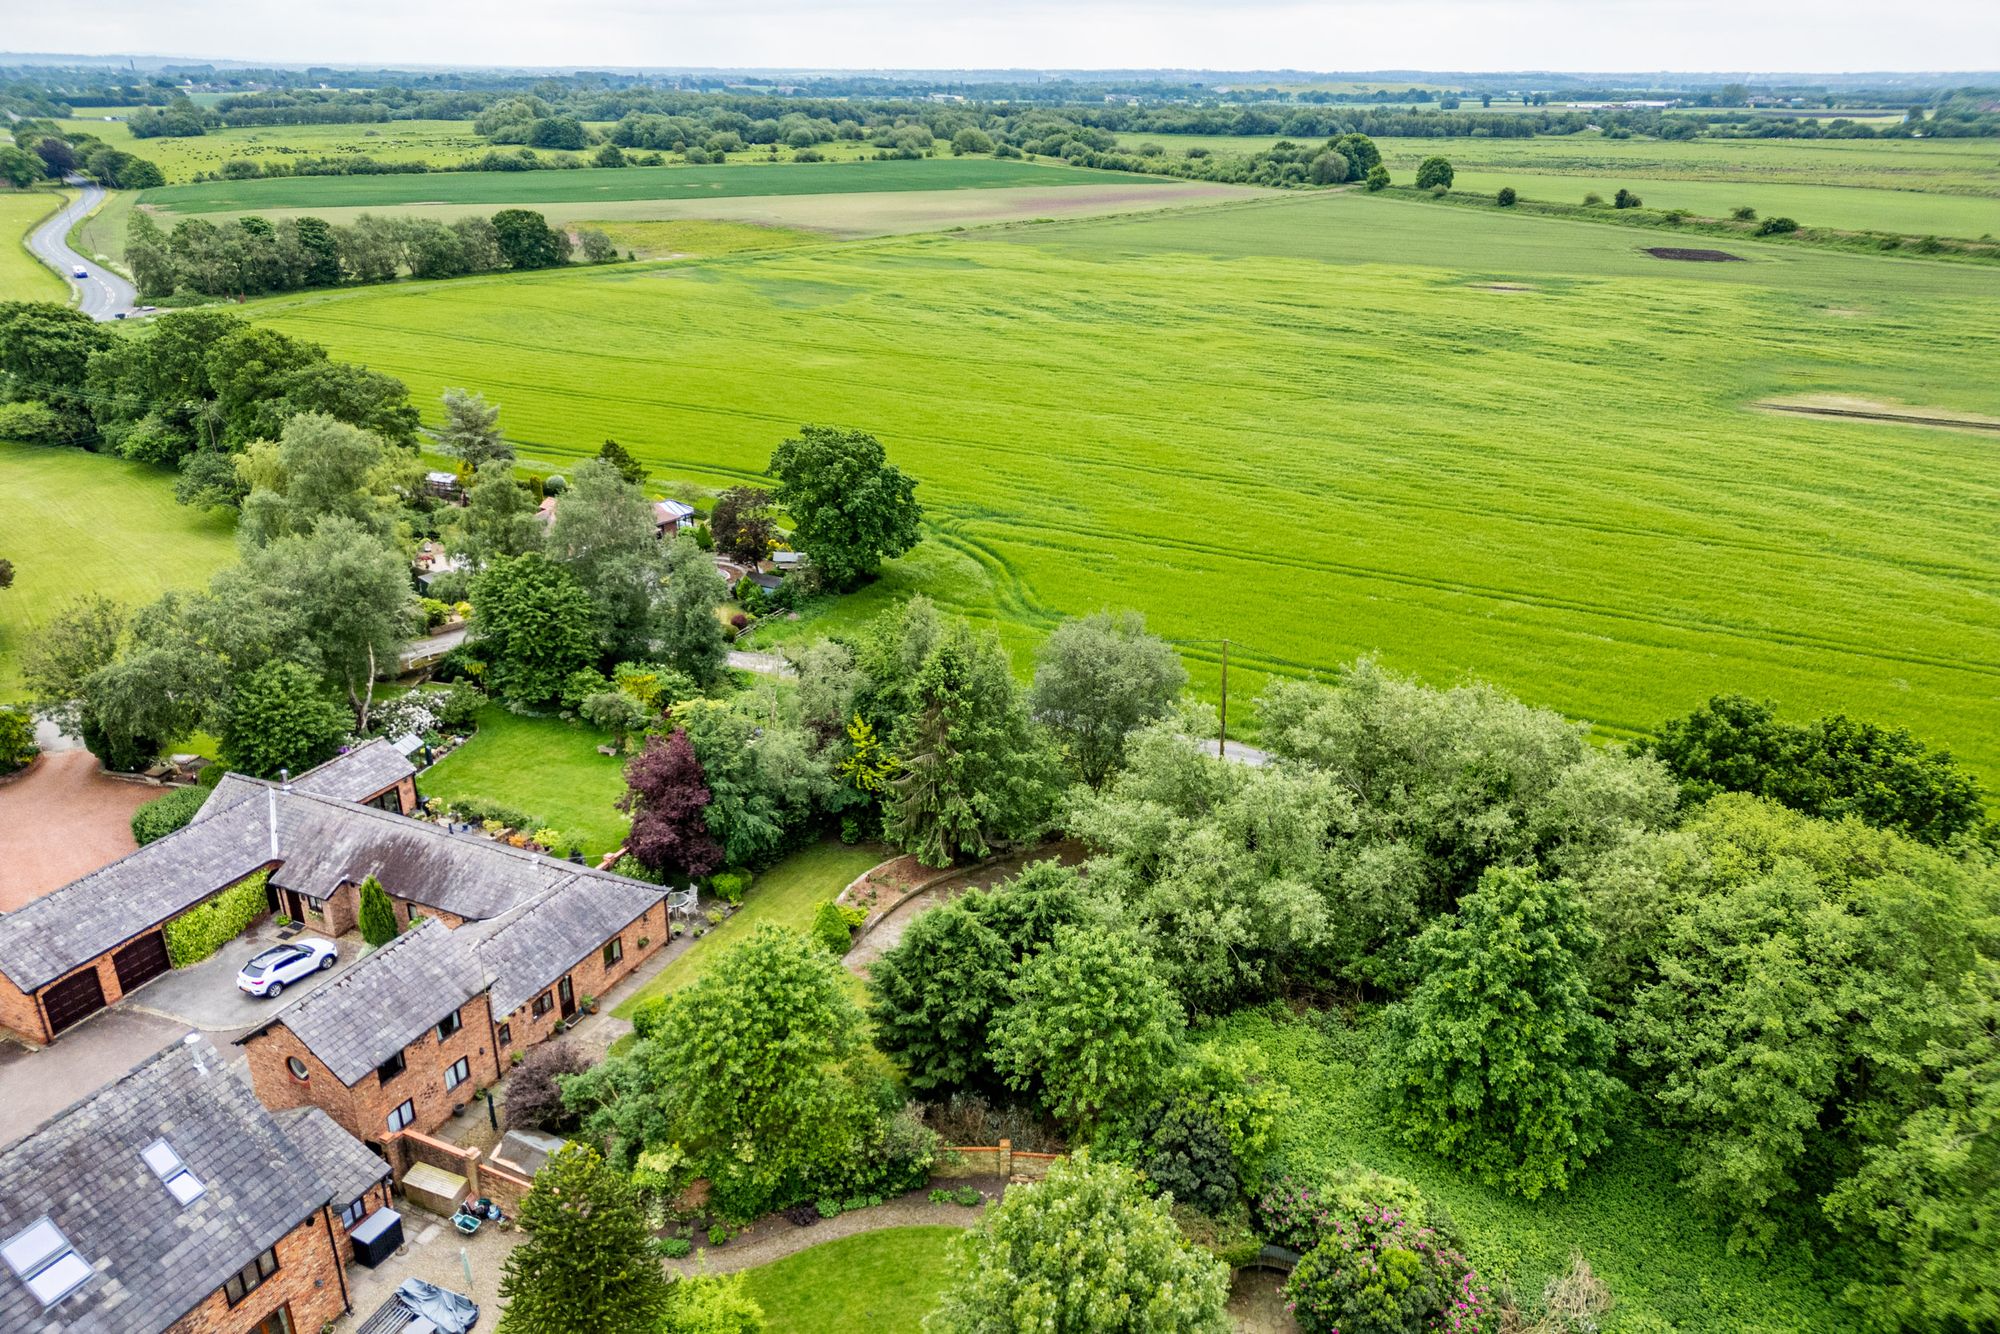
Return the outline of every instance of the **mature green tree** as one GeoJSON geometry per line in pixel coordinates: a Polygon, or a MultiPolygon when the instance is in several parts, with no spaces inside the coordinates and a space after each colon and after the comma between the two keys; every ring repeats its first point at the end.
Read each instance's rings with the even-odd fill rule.
{"type": "Polygon", "coordinates": [[[307,216],[294,219],[294,235],[301,259],[300,285],[311,287],[330,286],[339,283],[342,278],[338,245],[333,227],[322,218],[307,216]]]}
{"type": "Polygon", "coordinates": [[[165,312],[94,353],[89,364],[88,385],[99,429],[108,445],[123,456],[142,462],[178,465],[197,449],[220,449],[222,419],[209,366],[211,348],[243,327],[240,319],[228,312],[209,308],[165,312]]]}
{"type": "Polygon", "coordinates": [[[404,555],[349,518],[337,517],[321,521],[310,534],[284,537],[245,557],[240,575],[261,590],[266,603],[286,608],[297,620],[303,647],[314,653],[322,676],[345,692],[359,731],[366,731],[377,675],[393,674],[415,619],[415,600],[404,555]]]}
{"type": "Polygon", "coordinates": [[[1173,1065],[1183,1023],[1181,1012],[1137,940],[1119,931],[1081,926],[1059,927],[1051,945],[1022,962],[1012,987],[1012,1006],[996,1015],[993,1028],[995,1058],[1015,1090],[1035,1090],[1050,1113],[1083,1133],[1110,1117],[1128,1114],[1148,1102],[1173,1065]]]}
{"type": "Polygon", "coordinates": [[[0,144],[0,180],[18,189],[25,189],[43,179],[43,164],[35,155],[12,144],[0,144]]]}
{"type": "Polygon", "coordinates": [[[474,571],[484,569],[495,561],[541,550],[546,533],[529,492],[515,477],[511,463],[497,457],[482,464],[468,490],[466,507],[459,511],[446,539],[449,552],[463,558],[474,571]]]}
{"type": "Polygon", "coordinates": [[[1085,1155],[1053,1165],[1045,1181],[1011,1188],[977,1225],[952,1244],[950,1276],[939,1308],[924,1321],[927,1334],[977,1334],[1021,1330],[1107,1334],[1222,1334],[1227,1328],[1228,1267],[1185,1240],[1163,1203],[1149,1197],[1129,1168],[1085,1155]]]}
{"type": "Polygon", "coordinates": [[[1338,152],[1349,161],[1356,176],[1365,176],[1375,168],[1383,165],[1380,151],[1369,136],[1359,133],[1347,133],[1330,142],[1332,151],[1338,152]]]}
{"type": "Polygon", "coordinates": [[[126,262],[133,275],[138,297],[143,301],[156,301],[172,294],[178,286],[178,275],[168,239],[151,214],[135,209],[130,216],[127,227],[126,262]]]}
{"type": "Polygon", "coordinates": [[[572,1141],[557,1151],[536,1174],[533,1188],[521,1203],[517,1223],[527,1239],[508,1254],[501,1280],[499,1334],[659,1334],[675,1306],[673,1284],[650,1247],[652,1229],[627,1175],[611,1167],[594,1147],[572,1141]]]}
{"type": "Polygon", "coordinates": [[[497,231],[490,219],[482,217],[469,217],[456,220],[449,225],[459,239],[469,272],[481,273],[498,271],[506,266],[506,260],[500,248],[497,231]]]}
{"type": "Polygon", "coordinates": [[[690,534],[680,534],[668,548],[664,565],[665,587],[653,617],[652,636],[662,658],[703,686],[718,681],[728,664],[728,647],[716,610],[728,596],[727,584],[708,553],[701,549],[690,534]]]}
{"type": "Polygon", "coordinates": [[[1450,162],[1445,157],[1432,155],[1424,159],[1418,167],[1415,183],[1418,189],[1431,189],[1441,186],[1449,189],[1456,175],[1450,162]]]}
{"type": "Polygon", "coordinates": [[[63,731],[77,735],[84,725],[89,703],[85,694],[85,682],[94,673],[116,659],[130,618],[127,609],[100,594],[80,594],[73,598],[37,630],[22,652],[22,676],[37,714],[57,724],[63,731]]]}
{"type": "Polygon", "coordinates": [[[308,670],[294,662],[275,660],[236,682],[228,709],[229,723],[222,736],[222,755],[232,769],[263,777],[276,777],[282,769],[298,773],[334,756],[352,721],[344,709],[327,697],[323,684],[308,670]]]}
{"type": "Polygon", "coordinates": [[[875,572],[882,559],[903,555],[919,541],[922,510],[914,496],[915,482],[888,462],[882,446],[874,436],[858,431],[810,425],[779,445],[769,464],[769,472],[780,480],[775,497],[794,521],[794,544],[807,555],[822,579],[835,589],[850,589],[875,572]]]}
{"type": "Polygon", "coordinates": [[[539,704],[557,698],[570,674],[597,661],[598,647],[590,598],[567,568],[533,552],[512,559],[497,559],[471,583],[477,649],[491,660],[487,684],[505,699],[539,704]]]}
{"type": "Polygon", "coordinates": [[[736,486],[726,489],[717,500],[708,522],[718,552],[732,560],[753,568],[770,554],[777,530],[769,511],[771,495],[758,487],[736,486]]]}
{"type": "Polygon", "coordinates": [[[383,887],[375,876],[369,875],[362,882],[359,892],[359,927],[367,944],[376,949],[396,938],[398,931],[394,906],[383,887]]]}
{"type": "Polygon", "coordinates": [[[994,1015],[1009,1005],[1014,960],[1001,936],[961,898],[915,917],[898,943],[871,966],[869,987],[876,1046],[905,1069],[912,1090],[931,1096],[974,1088],[998,1090],[988,1040],[994,1015]]]}
{"type": "Polygon", "coordinates": [[[525,209],[505,209],[491,216],[498,247],[509,268],[520,270],[553,267],[567,262],[570,248],[567,234],[550,227],[541,213],[525,209]]]}
{"type": "Polygon", "coordinates": [[[643,660],[649,656],[666,563],[649,502],[608,463],[589,459],[576,467],[551,523],[544,551],[573,575],[592,603],[596,636],[603,653],[617,660],[643,660]]]}
{"type": "Polygon", "coordinates": [[[0,302],[0,400],[40,402],[57,416],[59,444],[90,445],[97,439],[86,382],[91,355],[107,345],[113,337],[107,329],[79,311],[55,302],[0,302]]]}
{"type": "Polygon", "coordinates": [[[400,498],[390,487],[388,450],[376,435],[321,413],[303,413],[288,419],[276,444],[261,441],[239,460],[238,473],[251,489],[243,504],[237,539],[248,549],[267,547],[282,537],[310,534],[328,520],[344,519],[383,543],[394,539],[401,510],[400,498]]]}
{"type": "Polygon", "coordinates": [[[1730,793],[1713,799],[1686,827],[1708,857],[1708,883],[1676,904],[1652,964],[1656,979],[1637,992],[1624,1025],[1624,1043],[1661,1118],[1686,1136],[1685,1181],[1699,1204],[1731,1223],[1735,1244],[1764,1248],[1775,1241],[1791,1208],[1851,1173],[1857,1157],[1884,1143],[1899,1120],[1928,1102],[1920,1072],[1930,1052],[1957,1039],[2000,944],[1994,929],[2000,874],[1983,860],[1959,859],[1853,820],[1828,824],[1757,799],[1730,793]]]}
{"type": "Polygon", "coordinates": [[[1895,830],[1927,843],[1943,844],[1986,823],[1983,795],[1979,781],[1944,749],[1930,747],[1903,729],[1890,729],[1835,713],[1800,724],[1779,720],[1774,703],[1727,695],[1713,697],[1687,715],[1666,721],[1649,749],[1681,780],[1689,800],[1702,801],[1720,791],[1755,793],[1810,815],[1832,819],[1851,814],[1877,827],[1895,830]]]}
{"type": "Polygon", "coordinates": [[[361,367],[329,361],[322,347],[259,325],[247,325],[216,342],[209,351],[208,377],[215,389],[224,445],[238,450],[254,439],[278,439],[287,420],[300,412],[320,412],[379,435],[391,445],[414,447],[418,416],[401,381],[361,367]]]}
{"type": "Polygon", "coordinates": [[[1596,942],[1579,905],[1561,886],[1537,878],[1531,870],[1513,868],[1488,871],[1475,892],[1461,899],[1455,915],[1434,922],[1417,942],[1421,983],[1393,1012],[1380,1059],[1404,1140],[1452,1160],[1486,1182],[1534,1199],[1547,1189],[1566,1190],[1574,1173],[1607,1142],[1611,1110],[1621,1086],[1605,1072],[1612,1051],[1608,1027],[1592,1011],[1583,964],[1596,942]]]}
{"type": "Polygon", "coordinates": [[[626,1152],[673,1144],[696,1174],[712,1180],[716,1208],[728,1218],[748,1218],[800,1195],[808,1182],[836,1173],[870,1116],[861,1087],[862,1020],[838,962],[803,935],[767,923],[719,957],[697,981],[669,996],[651,1038],[584,1076],[571,1101],[598,1107],[585,1127],[591,1134],[615,1133],[626,1152]],[[630,1087],[613,1066],[629,1061],[630,1087]],[[621,1091],[614,1101],[602,1097],[613,1088],[621,1091]]]}
{"type": "Polygon", "coordinates": [[[1126,737],[1137,728],[1167,715],[1185,684],[1187,676],[1172,645],[1146,633],[1143,616],[1135,612],[1102,612],[1060,623],[1041,647],[1028,704],[1032,715],[1054,733],[1082,778],[1096,787],[1122,762],[1126,737]]]}
{"type": "Polygon", "coordinates": [[[690,699],[675,707],[672,720],[687,731],[712,795],[704,817],[712,833],[723,845],[725,863],[736,866],[762,865],[789,845],[837,790],[830,760],[788,716],[780,715],[746,694],[729,701],[690,699]]]}
{"type": "Polygon", "coordinates": [[[1365,189],[1370,192],[1376,192],[1388,187],[1392,182],[1390,174],[1386,166],[1379,163],[1367,171],[1363,179],[1365,189]]]}
{"type": "Polygon", "coordinates": [[[511,462],[515,456],[513,448],[505,440],[497,424],[499,405],[489,405],[482,394],[461,389],[446,389],[442,399],[446,420],[436,436],[441,448],[463,460],[468,468],[476,472],[492,460],[511,462]]]}
{"type": "Polygon", "coordinates": [[[886,807],[888,837],[928,866],[945,866],[960,856],[985,857],[993,840],[1025,839],[1045,829],[1060,791],[1059,762],[1047,735],[1030,720],[1005,652],[992,632],[977,637],[962,621],[952,626],[928,656],[914,686],[915,711],[898,726],[891,743],[903,768],[886,807]]]}
{"type": "Polygon", "coordinates": [[[614,467],[622,479],[635,487],[643,485],[647,476],[646,467],[623,446],[613,439],[607,439],[599,451],[598,458],[614,467]]]}

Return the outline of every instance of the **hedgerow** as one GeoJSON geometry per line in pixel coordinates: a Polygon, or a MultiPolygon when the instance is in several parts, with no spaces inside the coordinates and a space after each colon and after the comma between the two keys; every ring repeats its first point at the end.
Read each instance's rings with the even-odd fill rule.
{"type": "Polygon", "coordinates": [[[140,846],[144,846],[187,825],[205,802],[209,794],[208,787],[194,786],[175,790],[144,804],[134,811],[130,824],[134,839],[140,846]]]}
{"type": "Polygon", "coordinates": [[[163,930],[171,966],[181,968],[202,961],[239,935],[267,909],[265,884],[269,873],[260,871],[168,922],[163,930]]]}

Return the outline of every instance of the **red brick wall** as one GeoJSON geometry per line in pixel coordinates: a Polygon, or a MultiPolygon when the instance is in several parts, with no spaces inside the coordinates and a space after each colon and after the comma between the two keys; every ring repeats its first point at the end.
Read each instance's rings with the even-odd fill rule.
{"type": "MultiPolygon", "coordinates": [[[[586,995],[601,999],[613,986],[666,944],[665,905],[657,903],[619,933],[624,954],[618,963],[607,969],[602,960],[602,944],[568,970],[579,1006],[586,995]],[[648,942],[642,949],[638,943],[643,937],[648,942]]],[[[533,998],[509,1015],[496,1018],[510,1027],[509,1041],[500,1055],[503,1062],[509,1061],[512,1051],[525,1051],[554,1035],[559,1029],[562,1016],[559,1001],[541,1018],[533,1017],[533,998]]],[[[547,990],[554,1001],[556,986],[553,980],[547,990]]]]}
{"type": "MultiPolygon", "coordinates": [[[[394,1207],[391,1186],[387,1181],[371,1187],[363,1196],[364,1206],[363,1221],[379,1209],[394,1207]]],[[[335,1231],[341,1264],[351,1266],[354,1259],[353,1246],[350,1236],[351,1229],[341,1225],[335,1213],[335,1231]]],[[[307,1330],[299,1334],[310,1334],[307,1330]]]]}
{"type": "Polygon", "coordinates": [[[404,1049],[405,1069],[383,1084],[374,1071],[362,1076],[355,1087],[347,1088],[280,1022],[245,1043],[253,1086],[261,1101],[273,1111],[314,1104],[363,1142],[382,1143],[390,1133],[385,1118],[406,1099],[415,1102],[413,1129],[427,1132],[451,1117],[453,1105],[469,1102],[476,1091],[498,1081],[499,1065],[492,1046],[486,996],[481,994],[459,1009],[463,1027],[441,1043],[431,1028],[404,1049]],[[460,1056],[468,1059],[470,1078],[449,1092],[444,1087],[445,1072],[460,1056]],[[297,1056],[308,1066],[309,1078],[300,1082],[289,1072],[287,1057],[297,1056]]]}
{"type": "Polygon", "coordinates": [[[243,1334],[287,1304],[296,1334],[313,1334],[348,1310],[342,1263],[332,1238],[340,1229],[328,1210],[320,1209],[275,1243],[279,1270],[233,1309],[220,1289],[168,1328],[171,1334],[243,1334]]]}
{"type": "MultiPolygon", "coordinates": [[[[25,994],[4,978],[0,976],[0,1026],[14,1031],[36,1044],[47,1044],[56,1036],[49,1033],[43,1013],[34,996],[25,994]]],[[[107,1006],[117,1003],[123,997],[110,951],[37,989],[36,996],[72,976],[90,969],[96,969],[107,1006]]]]}

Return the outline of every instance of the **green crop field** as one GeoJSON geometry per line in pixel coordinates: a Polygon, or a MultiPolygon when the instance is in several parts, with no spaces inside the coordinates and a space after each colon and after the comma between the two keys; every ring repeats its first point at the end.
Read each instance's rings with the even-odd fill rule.
{"type": "MultiPolygon", "coordinates": [[[[2000,232],[2000,198],[1875,188],[1813,185],[1765,181],[1696,181],[1610,174],[1541,174],[1502,169],[1456,170],[1454,189],[1491,194],[1506,185],[1515,188],[1524,199],[1578,204],[1589,191],[1609,202],[1619,188],[1631,188],[1652,208],[1684,208],[1704,217],[1727,217],[1736,206],[1751,206],[1760,217],[1787,216],[1810,226],[1975,238],[2000,232]]],[[[1413,166],[1400,178],[1407,182],[1415,176],[1413,166]]]]}
{"type": "Polygon", "coordinates": [[[52,191],[17,191],[0,188],[0,239],[4,239],[4,249],[0,249],[0,301],[33,300],[66,301],[68,296],[67,283],[38,259],[25,247],[27,234],[64,204],[65,195],[52,191]]]}
{"type": "MultiPolygon", "coordinates": [[[[196,137],[135,139],[125,123],[85,117],[60,122],[65,128],[92,134],[113,146],[156,162],[170,183],[188,182],[200,173],[215,173],[231,160],[277,162],[305,158],[340,158],[365,156],[383,162],[424,161],[437,166],[454,164],[484,153],[494,145],[473,133],[470,121],[400,121],[381,123],[226,128],[196,137]]],[[[130,108],[77,108],[81,111],[128,116],[130,108]]]]}
{"type": "Polygon", "coordinates": [[[2000,674],[2000,490],[1991,435],[1758,413],[1748,406],[1772,394],[1819,392],[1996,414],[2000,384],[1973,371],[2000,361],[2000,272],[1918,261],[1733,244],[1747,264],[1671,264],[1640,252],[1655,234],[1342,193],[1290,196],[1153,217],[870,242],[688,264],[353,290],[261,305],[263,319],[406,378],[426,406],[448,385],[473,385],[499,401],[526,454],[559,465],[616,436],[662,475],[718,486],[758,476],[773,446],[802,421],[872,429],[921,483],[931,538],[873,589],[783,633],[814,633],[918,590],[1000,627],[1021,656],[1059,616],[1130,605],[1183,645],[1203,691],[1217,692],[1217,637],[1231,637],[1232,689],[1245,696],[1265,674],[1310,675],[1370,650],[1437,683],[1473,673],[1618,734],[1636,733],[1716,690],[1769,694],[1797,713],[1845,707],[1949,744],[1991,779],[2000,773],[1994,706],[2000,674]]]}
{"type": "Polygon", "coordinates": [[[97,593],[136,607],[170,588],[200,586],[237,556],[230,520],[186,509],[174,503],[170,475],[146,466],[73,450],[0,441],[0,555],[15,565],[14,584],[0,592],[0,700],[16,699],[21,693],[20,652],[35,628],[80,594],[97,593]]]}
{"type": "MultiPolygon", "coordinates": [[[[209,213],[269,209],[309,209],[440,203],[505,205],[753,196],[1100,185],[1106,175],[1087,169],[986,158],[940,158],[911,161],[598,169],[285,178],[213,182],[148,190],[141,195],[142,203],[172,213],[209,213]]],[[[1143,182],[1153,178],[1127,177],[1119,180],[1143,182]]]]}

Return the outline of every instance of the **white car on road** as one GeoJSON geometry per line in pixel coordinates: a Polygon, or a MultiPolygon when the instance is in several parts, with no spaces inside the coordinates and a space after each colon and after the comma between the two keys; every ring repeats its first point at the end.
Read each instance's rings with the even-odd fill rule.
{"type": "Polygon", "coordinates": [[[82,265],[75,265],[72,270],[73,276],[78,279],[84,279],[89,277],[89,273],[86,267],[82,265]]]}
{"type": "Polygon", "coordinates": [[[317,971],[331,969],[337,961],[337,947],[330,941],[314,939],[286,943],[261,952],[246,963],[238,974],[237,983],[239,989],[253,996],[272,998],[280,996],[286,985],[300,980],[317,971]]]}

